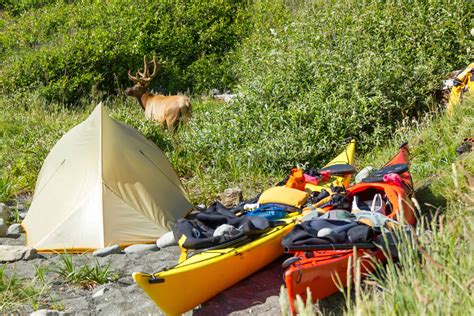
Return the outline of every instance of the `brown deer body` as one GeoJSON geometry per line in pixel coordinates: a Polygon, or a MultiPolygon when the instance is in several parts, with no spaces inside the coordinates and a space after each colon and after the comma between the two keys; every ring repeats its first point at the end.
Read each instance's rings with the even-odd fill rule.
{"type": "Polygon", "coordinates": [[[144,68],[143,72],[138,71],[136,76],[132,76],[129,69],[128,74],[129,79],[136,83],[133,87],[125,89],[125,93],[129,96],[136,97],[138,101],[145,113],[145,117],[156,121],[161,124],[165,124],[170,129],[174,128],[175,124],[177,124],[179,120],[189,116],[191,113],[191,104],[190,100],[187,96],[179,95],[166,96],[162,95],[156,95],[148,92],[148,86],[152,79],[156,77],[159,68],[154,55],[152,62],[154,66],[153,72],[150,76],[147,65],[146,56],[144,56],[144,68]]]}

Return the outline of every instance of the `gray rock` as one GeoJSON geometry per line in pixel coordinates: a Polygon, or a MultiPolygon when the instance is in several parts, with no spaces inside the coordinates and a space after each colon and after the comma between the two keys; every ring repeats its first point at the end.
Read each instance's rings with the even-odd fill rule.
{"type": "Polygon", "coordinates": [[[11,209],[6,204],[2,203],[0,203],[0,219],[4,219],[2,220],[6,221],[10,218],[11,214],[11,209]]]}
{"type": "Polygon", "coordinates": [[[213,95],[213,98],[220,101],[224,101],[225,103],[229,103],[232,99],[236,97],[238,95],[232,94],[224,93],[226,94],[219,94],[213,95]]]}
{"type": "Polygon", "coordinates": [[[12,236],[17,236],[24,232],[24,229],[22,225],[17,223],[15,224],[10,225],[7,231],[7,235],[12,236]]]}
{"type": "Polygon", "coordinates": [[[105,286],[101,288],[96,291],[92,296],[92,298],[97,298],[103,296],[105,292],[109,290],[109,288],[105,286]]]}
{"type": "Polygon", "coordinates": [[[0,245],[0,262],[12,262],[22,260],[26,260],[33,259],[37,256],[37,250],[31,247],[19,246],[12,246],[0,245]]]}
{"type": "Polygon", "coordinates": [[[6,235],[7,231],[7,227],[4,219],[2,218],[0,218],[0,237],[4,237],[6,235]]]}
{"type": "Polygon", "coordinates": [[[150,251],[156,251],[160,249],[155,245],[157,244],[134,244],[136,245],[132,245],[124,249],[124,252],[127,254],[138,253],[150,251]]]}
{"type": "Polygon", "coordinates": [[[26,217],[28,210],[23,210],[19,211],[19,216],[22,220],[26,217]]]}
{"type": "Polygon", "coordinates": [[[236,187],[235,188],[231,188],[225,189],[223,193],[222,194],[221,193],[219,198],[222,204],[226,207],[231,207],[236,205],[242,201],[242,191],[240,188],[236,187]]]}
{"type": "Polygon", "coordinates": [[[38,310],[30,314],[30,316],[47,316],[72,315],[71,313],[61,311],[53,310],[41,309],[43,310],[38,310]]]}
{"type": "Polygon", "coordinates": [[[114,245],[109,247],[99,249],[93,252],[93,256],[100,257],[104,257],[113,254],[120,254],[121,252],[121,250],[119,246],[118,245],[114,245]]]}
{"type": "Polygon", "coordinates": [[[175,239],[174,235],[172,231],[166,233],[162,236],[156,241],[156,246],[161,249],[164,248],[178,245],[177,241],[175,239]]]}

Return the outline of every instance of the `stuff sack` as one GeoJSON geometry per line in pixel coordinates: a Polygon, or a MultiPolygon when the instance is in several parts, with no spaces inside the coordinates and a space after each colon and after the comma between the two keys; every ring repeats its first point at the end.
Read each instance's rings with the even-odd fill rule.
{"type": "Polygon", "coordinates": [[[287,187],[277,186],[278,187],[273,187],[266,190],[260,195],[258,202],[260,205],[272,203],[273,204],[282,204],[290,206],[294,208],[299,209],[305,204],[307,199],[309,195],[307,192],[292,188],[287,187]]]}

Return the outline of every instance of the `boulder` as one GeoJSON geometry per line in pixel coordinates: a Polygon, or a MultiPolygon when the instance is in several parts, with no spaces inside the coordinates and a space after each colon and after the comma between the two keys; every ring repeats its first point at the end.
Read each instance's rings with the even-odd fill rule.
{"type": "Polygon", "coordinates": [[[21,260],[27,260],[35,258],[37,255],[37,250],[31,247],[19,246],[14,246],[0,245],[0,262],[13,262],[21,260]]]}
{"type": "Polygon", "coordinates": [[[127,254],[138,253],[150,251],[156,251],[160,249],[155,245],[157,244],[134,244],[136,245],[132,245],[124,249],[124,252],[127,254]]]}
{"type": "Polygon", "coordinates": [[[226,207],[232,207],[238,204],[242,201],[242,191],[240,188],[236,187],[235,188],[231,188],[225,189],[223,193],[221,194],[220,194],[219,198],[222,204],[226,207]]]}
{"type": "Polygon", "coordinates": [[[0,219],[4,219],[2,220],[6,221],[10,218],[11,214],[11,209],[6,204],[2,203],[0,203],[0,219]]]}
{"type": "Polygon", "coordinates": [[[23,225],[22,227],[21,224],[16,223],[11,225],[10,225],[7,231],[7,236],[18,236],[22,233],[24,233],[23,225]]]}
{"type": "Polygon", "coordinates": [[[100,257],[104,257],[113,254],[120,254],[121,252],[121,248],[117,245],[113,245],[113,246],[97,249],[97,250],[93,252],[93,256],[100,257]]]}
{"type": "Polygon", "coordinates": [[[4,219],[2,218],[0,218],[0,237],[4,237],[6,235],[7,231],[7,227],[4,219]]]}
{"type": "Polygon", "coordinates": [[[166,233],[162,236],[156,241],[156,246],[161,249],[167,247],[179,245],[175,239],[174,235],[172,231],[166,233]]]}

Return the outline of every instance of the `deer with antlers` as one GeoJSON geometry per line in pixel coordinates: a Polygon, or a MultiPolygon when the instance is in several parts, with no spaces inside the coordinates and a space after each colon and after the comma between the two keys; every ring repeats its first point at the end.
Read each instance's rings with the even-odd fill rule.
{"type": "Polygon", "coordinates": [[[148,63],[145,54],[144,59],[144,67],[143,71],[138,70],[136,76],[132,76],[130,69],[128,72],[129,79],[134,82],[134,86],[125,90],[126,95],[136,97],[144,111],[146,119],[152,119],[161,124],[165,124],[169,129],[173,129],[179,120],[190,115],[191,111],[191,104],[190,100],[187,96],[179,95],[163,96],[165,95],[156,95],[149,92],[148,87],[150,83],[156,76],[161,65],[157,63],[155,55],[153,58],[152,63],[154,68],[152,74],[149,74],[148,63]]]}

